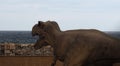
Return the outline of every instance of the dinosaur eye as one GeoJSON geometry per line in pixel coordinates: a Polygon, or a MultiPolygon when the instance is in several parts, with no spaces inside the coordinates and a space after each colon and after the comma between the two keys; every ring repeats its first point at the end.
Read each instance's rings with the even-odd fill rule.
{"type": "Polygon", "coordinates": [[[39,35],[37,32],[36,35],[39,35]]]}

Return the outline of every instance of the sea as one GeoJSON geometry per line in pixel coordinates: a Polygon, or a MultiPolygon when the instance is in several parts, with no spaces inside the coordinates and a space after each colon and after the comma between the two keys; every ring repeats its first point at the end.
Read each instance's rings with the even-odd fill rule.
{"type": "MultiPolygon", "coordinates": [[[[39,37],[32,37],[31,32],[32,31],[0,31],[0,44],[7,42],[10,43],[23,44],[28,44],[35,43],[38,38],[39,37]]],[[[113,37],[120,39],[120,31],[104,31],[105,33],[113,37]]]]}
{"type": "Polygon", "coordinates": [[[10,43],[23,44],[30,44],[28,43],[32,44],[30,43],[35,43],[38,38],[37,37],[33,37],[31,33],[31,31],[0,31],[0,43],[7,43],[5,42],[10,43]]]}

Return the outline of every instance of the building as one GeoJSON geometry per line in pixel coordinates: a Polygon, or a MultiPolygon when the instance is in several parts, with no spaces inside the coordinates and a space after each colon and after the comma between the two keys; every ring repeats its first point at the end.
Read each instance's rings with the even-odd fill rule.
{"type": "Polygon", "coordinates": [[[14,51],[16,48],[15,49],[15,44],[13,43],[5,43],[4,46],[4,52],[5,56],[14,56],[15,55],[14,51]]]}
{"type": "Polygon", "coordinates": [[[53,51],[51,47],[49,46],[47,46],[37,50],[34,49],[34,44],[22,44],[8,43],[3,43],[5,44],[0,44],[0,56],[52,56],[53,55],[53,51]]]}
{"type": "Polygon", "coordinates": [[[0,55],[4,55],[4,45],[2,44],[0,44],[0,55]]]}

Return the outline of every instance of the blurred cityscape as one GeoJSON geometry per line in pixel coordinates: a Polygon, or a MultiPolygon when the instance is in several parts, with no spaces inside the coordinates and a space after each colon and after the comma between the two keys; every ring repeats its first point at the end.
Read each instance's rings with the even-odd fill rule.
{"type": "Polygon", "coordinates": [[[53,55],[53,51],[51,47],[49,46],[47,46],[37,50],[35,50],[33,46],[35,45],[33,44],[22,44],[8,43],[2,43],[4,44],[0,44],[0,56],[52,56],[53,55]]]}

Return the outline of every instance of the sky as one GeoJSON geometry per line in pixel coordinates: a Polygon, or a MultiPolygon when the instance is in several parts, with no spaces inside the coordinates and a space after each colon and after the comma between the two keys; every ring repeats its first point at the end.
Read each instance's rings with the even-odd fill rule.
{"type": "Polygon", "coordinates": [[[103,31],[120,31],[120,0],[0,0],[0,30],[10,30],[8,31],[17,30],[24,30],[31,31],[33,25],[38,23],[38,21],[49,21],[47,20],[55,21],[58,23],[62,31],[63,30],[80,29],[97,29],[103,31]]]}

